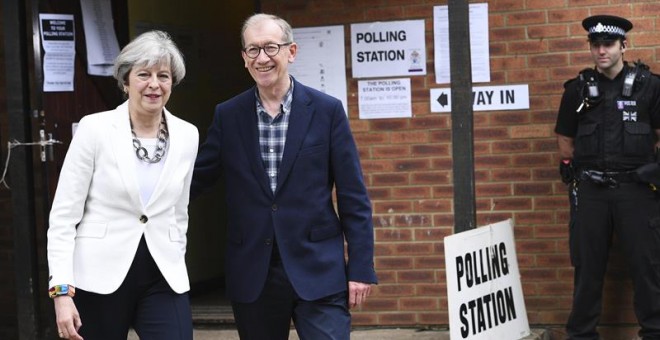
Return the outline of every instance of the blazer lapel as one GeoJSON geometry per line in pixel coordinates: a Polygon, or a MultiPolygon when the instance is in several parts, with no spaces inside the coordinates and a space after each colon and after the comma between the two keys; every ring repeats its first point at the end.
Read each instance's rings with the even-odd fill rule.
{"type": "Polygon", "coordinates": [[[289,123],[284,151],[279,171],[277,188],[279,189],[285,181],[292,167],[305,136],[313,116],[314,110],[309,104],[310,101],[301,83],[296,82],[294,86],[293,100],[289,119],[289,123]]]}
{"type": "Polygon", "coordinates": [[[135,205],[142,207],[137,180],[136,168],[134,162],[135,154],[133,151],[132,137],[130,125],[130,120],[128,112],[128,101],[115,108],[115,115],[113,123],[114,133],[110,134],[110,140],[117,164],[121,179],[128,194],[135,205]]]}
{"type": "Polygon", "coordinates": [[[273,193],[270,187],[269,180],[262,160],[259,142],[259,137],[257,117],[255,105],[256,105],[256,100],[254,96],[254,91],[247,91],[245,99],[240,101],[239,106],[235,115],[240,135],[242,139],[242,144],[249,159],[251,169],[256,179],[259,183],[263,190],[267,195],[272,197],[273,193]]]}

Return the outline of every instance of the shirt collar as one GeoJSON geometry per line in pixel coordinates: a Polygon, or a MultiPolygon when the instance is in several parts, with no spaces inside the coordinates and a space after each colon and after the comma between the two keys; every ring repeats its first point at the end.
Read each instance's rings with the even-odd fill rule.
{"type": "MultiPolygon", "coordinates": [[[[280,106],[281,112],[278,113],[278,115],[282,113],[286,114],[290,113],[292,104],[292,97],[294,85],[293,79],[290,76],[290,86],[283,98],[280,106]]],[[[267,113],[262,104],[260,99],[258,87],[255,87],[255,94],[256,100],[257,114],[267,114],[267,113]]]]}

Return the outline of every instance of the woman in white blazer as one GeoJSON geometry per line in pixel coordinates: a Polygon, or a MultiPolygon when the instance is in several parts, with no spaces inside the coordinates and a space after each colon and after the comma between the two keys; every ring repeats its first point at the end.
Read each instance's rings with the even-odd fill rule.
{"type": "Polygon", "coordinates": [[[88,115],[81,119],[64,161],[51,211],[48,235],[49,294],[54,300],[59,337],[70,339],[126,339],[130,327],[134,328],[141,339],[192,339],[192,320],[188,294],[189,283],[185,261],[189,192],[198,143],[198,131],[195,126],[176,117],[165,108],[173,87],[185,77],[185,67],[181,53],[167,34],[160,31],[152,31],[140,35],[123,49],[115,61],[114,77],[129,99],[114,110],[88,115]]]}

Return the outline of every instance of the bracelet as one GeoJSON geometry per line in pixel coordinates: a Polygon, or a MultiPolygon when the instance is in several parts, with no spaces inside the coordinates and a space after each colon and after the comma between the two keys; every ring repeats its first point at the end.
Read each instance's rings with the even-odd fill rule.
{"type": "Polygon", "coordinates": [[[72,285],[63,284],[65,285],[56,285],[50,288],[49,291],[49,296],[50,298],[54,298],[60,296],[67,296],[74,297],[75,295],[75,287],[72,285]]]}

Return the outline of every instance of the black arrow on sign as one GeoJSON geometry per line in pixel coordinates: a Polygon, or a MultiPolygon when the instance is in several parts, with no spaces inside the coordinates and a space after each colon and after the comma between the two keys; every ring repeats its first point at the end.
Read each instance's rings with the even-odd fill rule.
{"type": "Polygon", "coordinates": [[[448,97],[446,93],[444,92],[442,92],[438,97],[437,99],[436,99],[439,104],[443,107],[447,106],[448,104],[448,97]]]}

